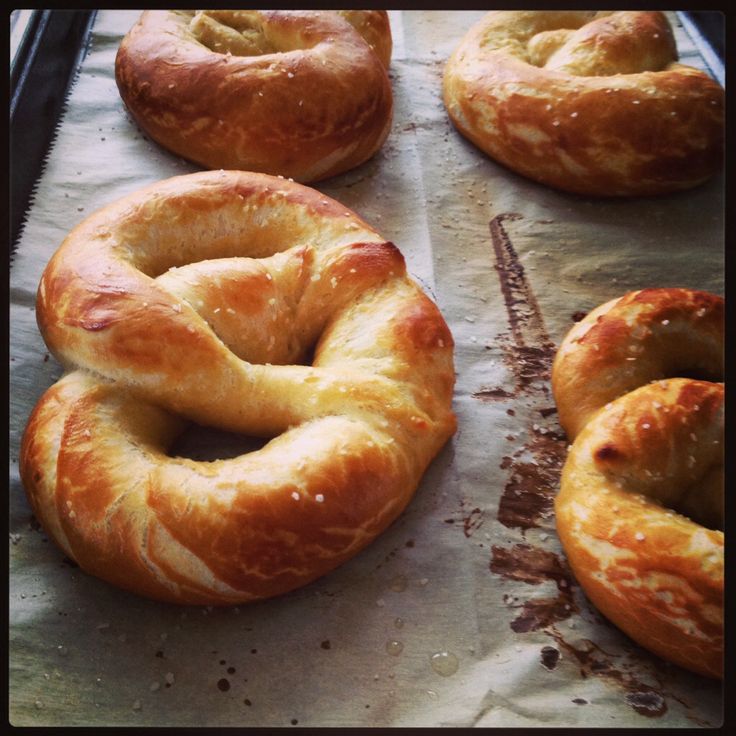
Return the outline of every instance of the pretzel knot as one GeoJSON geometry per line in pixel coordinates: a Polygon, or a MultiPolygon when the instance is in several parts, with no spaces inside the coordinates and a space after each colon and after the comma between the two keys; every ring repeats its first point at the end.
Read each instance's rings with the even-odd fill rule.
{"type": "Polygon", "coordinates": [[[704,72],[678,63],[675,41],[666,16],[660,12],[524,11],[496,11],[488,13],[468,32],[449,59],[444,75],[444,101],[451,119],[460,132],[491,157],[519,173],[541,183],[570,192],[600,196],[648,195],[679,190],[698,185],[714,174],[722,166],[724,127],[724,90],[704,72]]]}
{"type": "Polygon", "coordinates": [[[364,163],[380,148],[389,133],[392,115],[392,92],[387,72],[393,43],[386,11],[263,11],[247,10],[145,11],[121,43],[116,58],[115,71],[118,90],[131,115],[153,140],[172,152],[207,168],[241,169],[281,175],[305,182],[324,179],[364,163]]]}
{"type": "Polygon", "coordinates": [[[407,505],[426,468],[456,428],[451,403],[454,381],[452,337],[436,306],[407,275],[401,253],[347,208],[309,188],[267,175],[221,171],[175,177],[139,191],[97,212],[72,231],[47,266],[38,291],[38,323],[49,347],[70,372],[46,392],[32,414],[22,442],[21,473],[33,510],[50,535],[86,571],[140,594],[180,603],[235,603],[279,594],[311,581],[353,556],[391,523],[407,505]],[[255,452],[209,462],[174,456],[169,449],[188,421],[271,440],[255,452]]]}
{"type": "Polygon", "coordinates": [[[566,335],[553,364],[552,383],[562,425],[573,442],[562,472],[560,491],[555,503],[558,534],[574,572],[589,598],[609,619],[641,645],[672,662],[709,677],[721,677],[723,652],[724,398],[723,374],[724,308],[722,297],[687,289],[648,289],[624,295],[595,309],[566,335]]]}

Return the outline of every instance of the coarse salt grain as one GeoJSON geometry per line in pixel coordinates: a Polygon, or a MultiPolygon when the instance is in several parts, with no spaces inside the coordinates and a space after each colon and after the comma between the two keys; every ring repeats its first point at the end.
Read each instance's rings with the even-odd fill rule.
{"type": "Polygon", "coordinates": [[[324,497],[323,494],[317,494],[315,497],[315,501],[319,503],[321,503],[324,501],[324,497]]]}

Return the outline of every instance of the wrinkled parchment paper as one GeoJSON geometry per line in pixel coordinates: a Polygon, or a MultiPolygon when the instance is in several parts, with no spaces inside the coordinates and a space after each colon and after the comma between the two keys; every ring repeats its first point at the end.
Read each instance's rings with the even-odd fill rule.
{"type": "MultiPolygon", "coordinates": [[[[137,11],[108,10],[98,13],[91,49],[75,84],[32,204],[11,272],[10,583],[10,718],[13,725],[298,726],[470,726],[707,727],[721,723],[721,686],[666,664],[640,649],[593,610],[569,573],[556,536],[551,506],[567,444],[556,421],[547,375],[553,350],[578,314],[635,287],[680,285],[723,292],[723,180],[720,176],[696,190],[664,197],[618,201],[595,200],[558,193],[525,180],[495,164],[453,131],[439,96],[444,61],[480,12],[391,11],[395,48],[391,71],[396,106],[392,133],[382,150],[366,165],[316,187],[355,210],[403,250],[412,273],[437,300],[456,338],[458,432],[431,466],[407,512],[369,548],[331,575],[281,598],[238,608],[182,608],[137,598],[81,573],[47,538],[32,516],[16,471],[20,433],[37,398],[62,372],[38,335],[34,312],[35,291],[44,265],[70,228],[97,208],[153,181],[196,170],[145,138],[127,116],[114,84],[113,63],[119,40],[137,19],[137,11]]],[[[672,14],[683,62],[704,65],[691,40],[672,14]]]]}

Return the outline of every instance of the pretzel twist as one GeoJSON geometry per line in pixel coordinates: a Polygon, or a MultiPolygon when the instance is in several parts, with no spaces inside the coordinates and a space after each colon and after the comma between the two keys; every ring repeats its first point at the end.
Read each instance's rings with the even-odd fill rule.
{"type": "Polygon", "coordinates": [[[724,520],[723,451],[724,413],[723,360],[723,299],[714,295],[687,289],[648,289],[624,295],[595,309],[566,335],[553,364],[552,383],[562,425],[573,442],[564,466],[555,506],[558,534],[576,578],[597,608],[639,644],[674,663],[706,676],[721,678],[723,651],[723,572],[724,520]],[[711,380],[677,377],[696,374],[711,380]]]}
{"type": "Polygon", "coordinates": [[[725,94],[720,85],[698,69],[677,63],[675,40],[666,17],[662,12],[524,11],[496,11],[488,13],[467,33],[449,59],[444,75],[444,100],[450,118],[461,133],[491,157],[515,171],[538,182],[570,192],[601,196],[649,195],[685,189],[704,182],[722,166],[725,94]]]}
{"type": "Polygon", "coordinates": [[[380,148],[389,133],[392,115],[392,93],[387,73],[392,43],[386,11],[329,11],[179,10],[145,12],[121,43],[116,59],[116,81],[123,101],[138,124],[156,142],[176,154],[210,169],[240,169],[281,175],[305,182],[327,178],[364,163],[380,148]]]}
{"type": "Polygon", "coordinates": [[[408,503],[430,461],[454,431],[452,337],[436,306],[408,276],[400,252],[348,209],[307,187],[266,175],[222,171],[176,177],[141,190],[97,212],[74,229],[46,267],[38,291],[37,316],[44,340],[70,372],[45,393],[31,416],[22,444],[21,473],[33,510],[50,535],[86,571],[140,594],[181,603],[235,603],[279,594],[315,579],[354,555],[392,522],[408,503]],[[206,462],[171,456],[169,449],[188,421],[270,439],[263,448],[236,458],[206,462]]]}

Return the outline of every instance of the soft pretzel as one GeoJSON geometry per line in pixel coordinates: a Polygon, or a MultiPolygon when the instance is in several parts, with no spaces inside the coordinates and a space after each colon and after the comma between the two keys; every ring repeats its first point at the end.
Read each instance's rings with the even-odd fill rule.
{"type": "Polygon", "coordinates": [[[552,368],[552,383],[560,423],[570,439],[575,437],[598,409],[616,397],[654,380],[667,377],[694,376],[713,381],[723,380],[724,349],[724,301],[720,296],[697,290],[677,288],[660,288],[633,291],[597,307],[571,328],[557,351],[552,368]]]}
{"type": "Polygon", "coordinates": [[[116,58],[116,80],[123,101],[138,124],[152,139],[172,152],[210,169],[241,169],[281,175],[304,182],[315,181],[341,173],[366,161],[380,148],[388,134],[392,116],[392,94],[387,72],[391,51],[391,34],[386,11],[349,11],[162,10],[144,12],[122,42],[116,58]]]}
{"type": "Polygon", "coordinates": [[[452,337],[436,306],[407,275],[402,254],[347,208],[299,184],[261,174],[221,171],[175,177],[139,191],[93,214],[69,234],[45,269],[38,292],[37,316],[46,344],[70,371],[44,394],[30,418],[22,443],[21,473],[33,510],[47,531],[84,570],[139,594],[182,603],[225,604],[277,595],[315,579],[354,555],[392,522],[408,503],[426,468],[456,427],[451,402],[454,381],[452,337]],[[169,455],[168,448],[188,421],[270,439],[262,449],[231,459],[203,462],[169,455]]]}
{"type": "Polygon", "coordinates": [[[553,388],[563,426],[573,442],[564,466],[555,507],[558,534],[573,571],[588,597],[604,615],[641,645],[672,662],[708,677],[721,677],[723,652],[724,477],[723,473],[724,389],[720,379],[723,371],[723,299],[714,295],[686,289],[650,289],[631,293],[599,307],[570,331],[561,346],[553,367],[553,388]],[[675,377],[700,374],[716,380],[675,377]]]}
{"type": "Polygon", "coordinates": [[[666,16],[658,11],[493,11],[484,16],[465,36],[448,61],[444,77],[444,101],[450,117],[460,132],[488,155],[526,177],[569,192],[599,196],[649,195],[690,188],[708,179],[722,165],[724,126],[724,90],[704,72],[678,63],[676,45],[666,16]]]}

